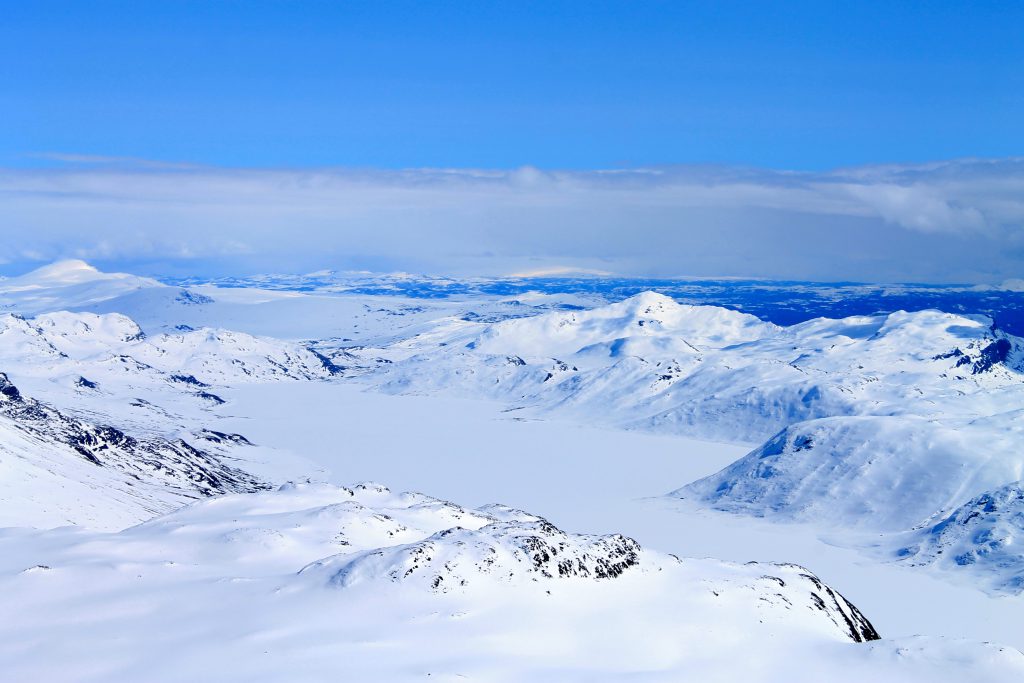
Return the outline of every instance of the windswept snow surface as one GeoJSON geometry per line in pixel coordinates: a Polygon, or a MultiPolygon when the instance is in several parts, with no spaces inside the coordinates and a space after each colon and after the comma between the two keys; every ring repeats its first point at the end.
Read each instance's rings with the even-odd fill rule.
{"type": "Polygon", "coordinates": [[[457,294],[431,298],[189,285],[188,289],[66,262],[0,283],[0,416],[0,525],[37,528],[0,530],[0,589],[14,598],[0,606],[0,669],[17,680],[406,680],[680,680],[1015,680],[1024,672],[1020,651],[957,638],[1024,644],[1019,626],[1024,556],[1020,554],[1024,343],[984,318],[929,311],[812,320],[784,328],[730,309],[682,304],[650,292],[611,304],[586,293],[457,294]],[[377,488],[280,483],[305,478],[339,483],[366,477],[437,494],[465,505],[377,488]],[[810,566],[852,600],[888,640],[853,643],[868,628],[847,600],[793,561],[810,566]]]}
{"type": "Polygon", "coordinates": [[[344,487],[288,484],[277,491],[213,499],[115,534],[88,533],[68,528],[45,532],[11,530],[0,533],[0,584],[8,617],[0,657],[4,674],[14,680],[77,681],[139,680],[158,681],[411,680],[560,681],[641,680],[938,681],[1011,679],[1024,675],[1024,655],[1011,648],[936,639],[878,640],[870,622],[846,599],[803,567],[680,559],[651,551],[622,536],[585,537],[564,533],[545,519],[501,505],[470,509],[420,494],[395,494],[378,484],[344,487]]]}

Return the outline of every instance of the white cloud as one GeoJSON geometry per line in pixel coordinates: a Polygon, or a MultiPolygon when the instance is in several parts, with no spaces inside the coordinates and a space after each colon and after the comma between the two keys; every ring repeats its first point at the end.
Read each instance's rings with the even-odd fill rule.
{"type": "Polygon", "coordinates": [[[515,278],[536,278],[570,276],[610,276],[615,274],[610,271],[569,266],[548,266],[519,272],[509,273],[506,277],[515,278]]]}
{"type": "Polygon", "coordinates": [[[786,278],[997,282],[1020,273],[1024,264],[1024,159],[957,161],[915,165],[864,167],[824,173],[802,173],[714,167],[679,167],[573,172],[525,168],[510,170],[241,170],[89,159],[86,166],[0,171],[0,261],[16,262],[74,257],[187,271],[309,270],[326,267],[470,274],[545,271],[562,268],[641,275],[729,275],[786,278]]]}

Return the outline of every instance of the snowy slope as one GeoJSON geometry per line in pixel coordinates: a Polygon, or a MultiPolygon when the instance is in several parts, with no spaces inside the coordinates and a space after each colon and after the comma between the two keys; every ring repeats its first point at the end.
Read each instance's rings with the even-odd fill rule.
{"type": "Polygon", "coordinates": [[[110,306],[131,303],[150,318],[151,335],[126,315],[62,312],[0,318],[0,361],[17,384],[31,394],[81,416],[165,436],[208,428],[234,387],[250,382],[356,376],[387,392],[440,392],[502,400],[524,418],[557,416],[588,423],[766,445],[720,474],[677,493],[728,511],[894,533],[935,523],[974,497],[1021,478],[1019,410],[1024,410],[1024,343],[981,318],[930,311],[810,321],[784,329],[722,308],[683,305],[651,292],[588,310],[557,310],[559,299],[416,302],[382,297],[313,296],[278,292],[206,289],[200,303],[163,310],[146,297],[161,290],[150,286],[101,303],[110,306]],[[183,311],[192,311],[192,322],[223,317],[247,327],[272,310],[276,328],[317,323],[326,331],[353,335],[298,344],[215,328],[170,327],[183,311]],[[781,429],[791,445],[767,458],[781,429]],[[792,446],[812,433],[814,446],[792,446]]]}
{"type": "Polygon", "coordinates": [[[50,526],[71,523],[97,528],[122,528],[200,497],[257,488],[263,480],[295,473],[295,462],[251,445],[245,437],[218,426],[229,407],[232,388],[252,383],[330,379],[340,370],[327,359],[301,345],[211,328],[146,336],[135,322],[123,315],[57,312],[29,318],[10,314],[0,315],[0,372],[9,394],[0,404],[0,465],[5,475],[0,481],[0,526],[19,525],[50,526]]]}
{"type": "Polygon", "coordinates": [[[909,544],[896,553],[911,565],[933,565],[952,571],[972,568],[972,579],[994,591],[1017,593],[1024,591],[1024,488],[1024,482],[1016,481],[989,492],[981,494],[962,505],[936,524],[912,534],[909,544]]]}
{"type": "MultiPolygon", "coordinates": [[[[553,313],[494,323],[481,333],[445,328],[378,352],[394,361],[378,369],[371,380],[389,392],[442,391],[504,400],[524,416],[557,415],[584,422],[765,445],[724,471],[672,494],[699,499],[721,510],[891,533],[934,523],[973,497],[1022,478],[1024,434],[1019,417],[1024,409],[1024,341],[995,328],[987,318],[927,311],[811,321],[783,329],[735,312],[680,305],[650,293],[590,311],[553,313]]],[[[968,571],[988,563],[986,556],[968,571]]]]}
{"type": "MultiPolygon", "coordinates": [[[[564,532],[538,516],[503,506],[470,509],[417,494],[396,495],[380,487],[300,486],[242,496],[226,495],[283,481],[284,461],[324,439],[340,474],[377,461],[394,473],[420,455],[416,416],[373,415],[374,429],[406,431],[412,453],[393,453],[369,441],[369,454],[352,455],[349,434],[358,429],[320,379],[398,392],[499,399],[512,420],[563,418],[597,425],[763,444],[732,465],[673,494],[714,508],[829,529],[830,540],[855,546],[869,536],[873,555],[999,592],[1020,593],[1024,557],[1019,553],[1024,344],[983,318],[929,311],[813,321],[784,328],[726,309],[683,305],[653,293],[582,311],[583,299],[548,295],[435,300],[203,287],[188,290],[99,273],[81,264],[65,264],[31,278],[0,283],[0,302],[22,301],[29,316],[0,315],[0,487],[0,524],[122,529],[210,495],[212,499],[111,535],[79,530],[0,530],[0,589],[18,600],[0,608],[0,665],[19,679],[80,680],[271,680],[473,678],[488,680],[982,680],[1018,678],[1023,664],[1016,651],[937,639],[852,643],[871,636],[870,624],[843,597],[799,566],[681,560],[649,550],[623,536],[583,536],[564,532]],[[327,398],[312,420],[295,420],[309,403],[327,398]],[[278,450],[250,444],[251,428],[278,445],[278,450]],[[53,668],[47,661],[74,662],[73,671],[53,668]],[[343,424],[326,430],[316,420],[343,424]]],[[[542,463],[588,447],[552,425],[529,458],[508,457],[495,470],[490,439],[504,431],[465,432],[460,426],[433,438],[467,440],[474,453],[450,472],[472,485],[499,475],[530,486],[543,476],[558,482],[566,507],[601,508],[591,496],[602,464],[570,474],[542,463]]],[[[678,525],[714,525],[712,518],[678,516],[678,525]]],[[[695,473],[642,493],[651,496],[683,483],[695,473]]]]}
{"type": "Polygon", "coordinates": [[[315,339],[337,346],[388,345],[431,330],[439,323],[456,322],[480,331],[484,323],[564,309],[576,310],[604,302],[601,296],[529,292],[512,297],[476,296],[424,299],[397,295],[384,285],[378,295],[347,295],[345,287],[308,287],[303,285],[289,291],[261,288],[248,281],[246,286],[197,285],[186,287],[165,285],[157,281],[128,274],[102,272],[82,261],[63,261],[44,267],[23,276],[0,280],[0,311],[30,316],[61,311],[81,313],[118,313],[133,319],[148,334],[177,331],[182,327],[227,329],[254,335],[296,341],[315,339]]]}
{"type": "Polygon", "coordinates": [[[681,497],[697,497],[720,509],[851,527],[861,526],[889,532],[907,529],[949,512],[975,494],[1017,479],[1024,470],[1024,452],[1020,451],[1019,412],[985,425],[991,436],[982,443],[979,431],[967,425],[943,426],[931,420],[907,416],[840,417],[801,422],[782,431],[750,454],[718,473],[672,493],[681,497]]]}
{"type": "Polygon", "coordinates": [[[147,680],[152,681],[413,680],[560,681],[647,680],[934,681],[1014,679],[1024,674],[1024,656],[1014,650],[988,645],[925,639],[879,641],[864,616],[811,573],[795,565],[732,565],[709,560],[681,560],[646,550],[621,537],[581,537],[565,534],[540,518],[499,506],[473,510],[418,494],[395,494],[377,485],[347,488],[299,485],[272,492],[212,499],[113,535],[70,530],[0,532],[0,588],[8,598],[0,606],[0,667],[14,680],[77,681],[147,680]],[[554,572],[562,560],[574,571],[554,572]]]}
{"type": "Polygon", "coordinates": [[[123,273],[105,273],[80,260],[67,260],[54,263],[40,268],[22,276],[0,280],[0,309],[26,314],[80,307],[113,299],[142,290],[173,290],[177,296],[183,289],[167,287],[155,280],[123,273]]]}
{"type": "Polygon", "coordinates": [[[736,440],[761,440],[797,421],[823,417],[860,414],[983,415],[992,413],[1021,392],[1024,342],[991,328],[991,321],[930,311],[838,320],[816,320],[786,329],[757,323],[736,312],[685,306],[643,295],[587,313],[555,313],[497,323],[475,337],[465,338],[465,331],[446,337],[421,337],[402,346],[407,355],[385,371],[384,386],[399,389],[463,389],[455,384],[468,382],[469,392],[565,412],[575,418],[592,417],[624,426],[736,440]],[[418,353],[408,354],[410,344],[418,353]]]}
{"type": "Polygon", "coordinates": [[[552,313],[521,319],[498,322],[484,332],[471,346],[483,353],[547,358],[571,356],[578,353],[584,355],[619,356],[652,354],[659,356],[700,353],[699,348],[717,348],[762,338],[777,331],[777,327],[752,316],[716,307],[682,305],[663,295],[646,292],[617,303],[589,310],[552,313]]]}
{"type": "Polygon", "coordinates": [[[214,329],[184,330],[147,336],[134,321],[124,315],[56,312],[29,319],[14,315],[0,316],[0,358],[24,366],[45,363],[51,368],[97,368],[116,359],[130,359],[139,369],[159,374],[188,374],[206,383],[231,383],[277,379],[308,379],[329,377],[335,370],[325,358],[299,345],[237,332],[214,329]]]}
{"type": "Polygon", "coordinates": [[[167,434],[180,430],[193,431],[206,427],[217,408],[227,400],[222,396],[228,388],[254,382],[319,380],[333,377],[342,369],[320,354],[299,344],[218,329],[185,330],[147,336],[132,319],[122,315],[56,312],[29,319],[15,315],[0,315],[0,365],[17,385],[31,395],[80,416],[99,419],[115,425],[167,434]]]}
{"type": "Polygon", "coordinates": [[[137,438],[116,428],[75,419],[22,394],[4,373],[0,373],[0,526],[30,526],[45,527],[75,524],[96,528],[117,529],[176,508],[198,498],[230,492],[253,491],[265,486],[255,477],[227,463],[216,453],[206,449],[221,438],[212,433],[198,436],[205,444],[202,448],[179,438],[172,439],[149,436],[137,438]]]}

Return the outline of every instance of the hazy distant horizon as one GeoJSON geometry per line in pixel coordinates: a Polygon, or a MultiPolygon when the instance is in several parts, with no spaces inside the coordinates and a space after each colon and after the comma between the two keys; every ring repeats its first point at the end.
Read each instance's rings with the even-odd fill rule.
{"type": "Polygon", "coordinates": [[[532,272],[590,272],[626,277],[738,277],[780,280],[997,284],[1024,275],[1024,158],[958,160],[911,165],[875,165],[818,173],[733,167],[673,166],[585,171],[554,171],[531,167],[504,169],[332,169],[284,170],[172,166],[121,160],[69,160],[48,168],[0,170],[0,196],[6,213],[0,263],[6,273],[65,258],[81,258],[108,268],[172,275],[222,276],[265,272],[302,273],[325,269],[489,277],[532,272]]]}

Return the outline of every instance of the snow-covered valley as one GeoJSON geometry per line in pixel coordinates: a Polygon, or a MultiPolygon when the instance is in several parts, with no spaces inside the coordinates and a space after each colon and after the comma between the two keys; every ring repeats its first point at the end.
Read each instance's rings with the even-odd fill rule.
{"type": "Polygon", "coordinates": [[[0,528],[0,555],[0,582],[6,595],[0,663],[17,680],[138,680],[143,667],[160,662],[158,680],[193,680],[214,671],[218,680],[458,680],[922,680],[1010,680],[1023,675],[1021,509],[1024,342],[982,318],[927,311],[813,321],[783,328],[725,308],[682,305],[653,292],[612,303],[579,294],[412,299],[396,296],[165,285],[69,262],[0,283],[0,453],[0,528]],[[370,479],[409,495],[350,485],[370,479]]]}

